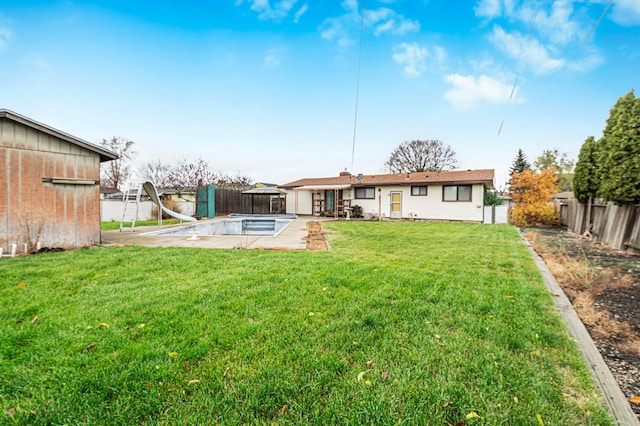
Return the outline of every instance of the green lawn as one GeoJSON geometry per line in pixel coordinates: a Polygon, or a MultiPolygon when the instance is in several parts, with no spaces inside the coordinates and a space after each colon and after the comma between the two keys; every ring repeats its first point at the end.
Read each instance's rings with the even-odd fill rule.
{"type": "MultiPolygon", "coordinates": [[[[105,231],[108,230],[116,230],[120,229],[120,221],[111,221],[109,222],[101,222],[101,230],[105,231]]],[[[158,220],[152,220],[150,221],[137,221],[135,224],[136,227],[147,226],[158,226],[158,220]]],[[[181,221],[177,219],[162,219],[162,225],[179,224],[181,221]]],[[[123,226],[126,228],[131,228],[131,222],[123,222],[123,226]]]]}
{"type": "Polygon", "coordinates": [[[563,326],[531,257],[514,227],[448,223],[337,222],[325,224],[333,251],[321,252],[163,248],[97,248],[0,260],[0,424],[21,424],[332,424],[489,425],[613,425],[608,414],[599,404],[589,372],[563,326]]]}

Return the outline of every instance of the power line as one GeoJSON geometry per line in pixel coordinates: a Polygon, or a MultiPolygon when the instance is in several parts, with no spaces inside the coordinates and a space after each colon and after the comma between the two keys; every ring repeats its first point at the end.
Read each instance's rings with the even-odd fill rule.
{"type": "Polygon", "coordinates": [[[610,0],[608,4],[596,23],[593,27],[588,35],[583,42],[581,46],[582,47],[584,47],[587,42],[593,34],[600,23],[611,6],[614,0],[610,0]]]}
{"type": "MultiPolygon", "coordinates": [[[[513,97],[516,89],[519,78],[519,73],[520,72],[516,73],[516,77],[513,84],[508,102],[511,103],[513,97]]],[[[533,36],[533,32],[537,16],[537,12],[536,12],[533,17],[531,22],[530,29],[528,37],[529,41],[533,36]]],[[[500,136],[504,124],[504,120],[502,120],[498,131],[497,136],[500,136]]]]}
{"type": "MultiPolygon", "coordinates": [[[[581,45],[581,48],[585,48],[584,47],[593,34],[612,5],[614,0],[610,0],[600,16],[581,45]]],[[[519,77],[519,73],[518,73],[513,84],[509,99],[509,103],[510,103],[514,95],[517,84],[519,77]]],[[[537,14],[537,12],[533,18],[530,28],[529,35],[529,39],[531,39],[533,35],[533,31],[537,14]]],[[[500,136],[504,123],[504,119],[500,125],[497,136],[500,136]]]]}
{"type": "MultiPolygon", "coordinates": [[[[515,91],[519,77],[519,73],[517,73],[512,88],[509,99],[509,103],[510,103],[512,99],[515,92],[515,91]]],[[[504,123],[504,120],[503,120],[500,125],[497,135],[498,136],[500,136],[504,123]]]]}
{"type": "Polygon", "coordinates": [[[353,133],[352,146],[351,165],[350,172],[353,173],[354,164],[355,148],[356,138],[357,124],[358,112],[359,96],[360,74],[361,68],[362,48],[363,40],[364,18],[364,0],[361,0],[361,17],[360,30],[359,51],[358,58],[357,77],[356,88],[355,107],[354,120],[353,133]]]}

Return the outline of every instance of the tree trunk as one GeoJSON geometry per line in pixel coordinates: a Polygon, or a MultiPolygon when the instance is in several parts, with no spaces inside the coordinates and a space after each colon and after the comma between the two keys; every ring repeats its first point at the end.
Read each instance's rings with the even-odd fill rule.
{"type": "Polygon", "coordinates": [[[587,217],[585,231],[583,234],[583,237],[588,238],[592,237],[591,231],[592,227],[591,218],[592,204],[593,200],[591,196],[590,196],[588,200],[587,209],[587,217]]]}

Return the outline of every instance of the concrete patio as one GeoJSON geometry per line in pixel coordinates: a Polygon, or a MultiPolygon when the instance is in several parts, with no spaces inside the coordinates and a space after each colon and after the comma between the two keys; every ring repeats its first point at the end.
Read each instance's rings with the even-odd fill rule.
{"type": "Polygon", "coordinates": [[[307,216],[294,219],[291,223],[276,236],[248,235],[196,236],[171,236],[149,235],[151,232],[163,229],[179,227],[183,225],[151,226],[139,227],[132,231],[128,229],[101,232],[101,244],[105,246],[136,246],[159,247],[185,247],[219,249],[271,249],[306,250],[306,238],[308,234],[306,227],[308,222],[317,218],[307,216]]]}

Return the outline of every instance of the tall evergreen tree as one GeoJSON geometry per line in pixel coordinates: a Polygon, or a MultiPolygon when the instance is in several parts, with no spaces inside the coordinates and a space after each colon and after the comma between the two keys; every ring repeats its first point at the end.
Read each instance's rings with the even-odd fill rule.
{"type": "Polygon", "coordinates": [[[597,159],[597,143],[593,136],[589,136],[584,142],[580,150],[577,163],[575,167],[573,179],[573,189],[575,197],[582,203],[587,202],[590,198],[595,198],[598,194],[600,186],[597,159]]]}
{"type": "Polygon", "coordinates": [[[509,171],[511,176],[515,173],[521,173],[527,170],[531,170],[531,164],[527,160],[525,155],[520,148],[516,157],[509,171]]]}
{"type": "Polygon", "coordinates": [[[640,98],[636,98],[632,89],[628,94],[619,99],[612,109],[601,139],[598,143],[598,165],[600,184],[600,190],[599,195],[605,200],[620,203],[640,203],[640,98]]]}

